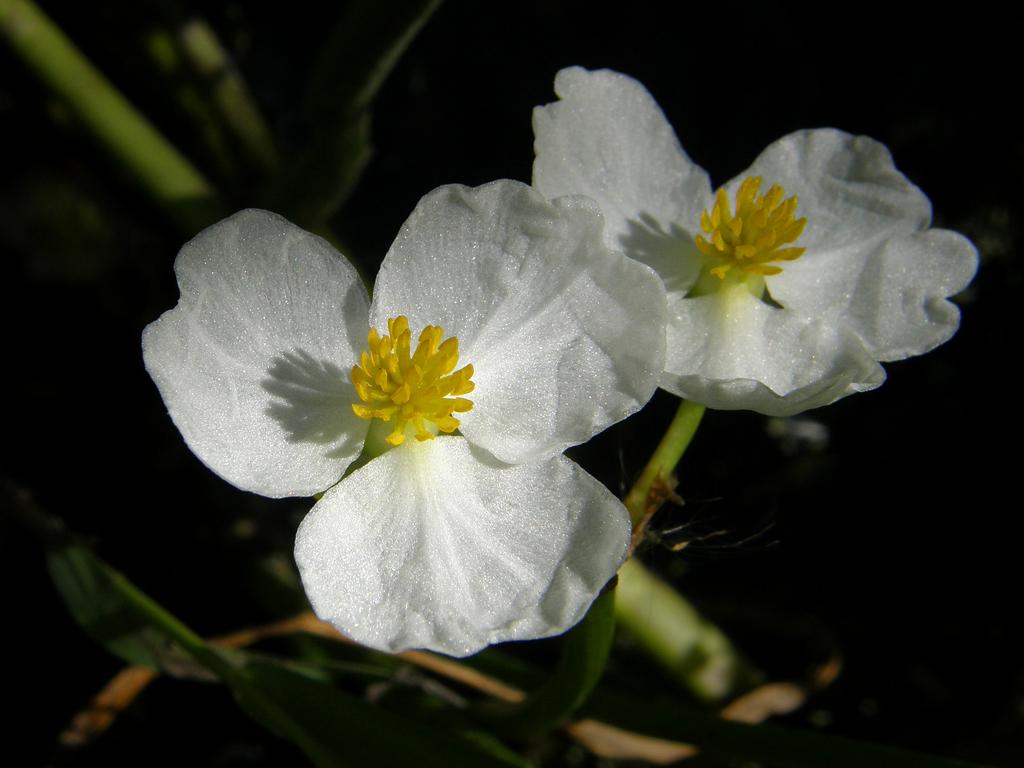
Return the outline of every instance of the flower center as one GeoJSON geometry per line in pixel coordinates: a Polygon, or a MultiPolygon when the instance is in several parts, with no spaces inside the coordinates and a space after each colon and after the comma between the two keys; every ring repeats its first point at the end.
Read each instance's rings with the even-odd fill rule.
{"type": "Polygon", "coordinates": [[[724,189],[719,189],[711,213],[702,212],[700,226],[708,238],[698,234],[695,239],[697,248],[714,264],[709,273],[724,281],[727,273],[734,268],[748,275],[767,276],[781,273],[782,269],[771,262],[791,261],[800,257],[806,249],[798,247],[782,247],[797,241],[806,224],[806,218],[794,219],[798,199],[796,195],[784,200],[784,189],[774,183],[766,194],[758,194],[762,179],[758,177],[747,177],[741,184],[736,195],[735,214],[731,211],[727,194],[724,189]]]}
{"type": "Polygon", "coordinates": [[[351,379],[362,404],[354,403],[351,408],[358,417],[369,420],[378,419],[395,425],[385,441],[394,446],[402,444],[406,438],[407,429],[411,428],[416,439],[421,441],[433,439],[437,432],[452,433],[461,423],[452,413],[469,411],[473,405],[472,401],[457,396],[469,393],[474,389],[472,364],[453,372],[458,360],[458,339],[452,336],[442,343],[443,331],[441,327],[427,325],[421,332],[414,353],[411,348],[411,334],[406,316],[399,316],[388,320],[388,334],[381,337],[373,327],[368,332],[367,350],[361,354],[359,365],[352,368],[351,379]]]}

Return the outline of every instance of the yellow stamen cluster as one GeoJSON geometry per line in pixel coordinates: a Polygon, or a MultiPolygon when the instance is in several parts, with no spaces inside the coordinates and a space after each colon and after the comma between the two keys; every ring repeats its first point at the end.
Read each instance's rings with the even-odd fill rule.
{"type": "Polygon", "coordinates": [[[719,263],[709,271],[723,281],[727,273],[734,267],[747,274],[764,276],[779,274],[783,269],[770,263],[798,259],[806,249],[798,247],[782,247],[798,239],[807,223],[805,218],[793,220],[798,201],[795,195],[783,201],[784,189],[774,183],[766,194],[758,195],[762,177],[747,177],[741,184],[736,195],[736,215],[731,212],[727,194],[724,189],[719,189],[710,215],[705,209],[701,216],[700,227],[711,239],[696,235],[696,244],[701,253],[719,263]]]}
{"type": "Polygon", "coordinates": [[[351,378],[362,404],[356,403],[351,406],[357,416],[369,420],[376,418],[395,425],[385,441],[395,446],[405,442],[407,427],[412,427],[417,441],[432,440],[437,431],[452,433],[461,423],[452,413],[469,411],[473,405],[471,401],[458,396],[471,392],[475,386],[472,381],[473,365],[467,365],[453,372],[458,360],[458,339],[452,336],[442,343],[443,329],[436,326],[426,326],[420,334],[415,352],[411,348],[411,334],[406,316],[388,319],[388,335],[381,336],[372,327],[368,334],[368,350],[361,353],[360,364],[352,368],[351,378]]]}

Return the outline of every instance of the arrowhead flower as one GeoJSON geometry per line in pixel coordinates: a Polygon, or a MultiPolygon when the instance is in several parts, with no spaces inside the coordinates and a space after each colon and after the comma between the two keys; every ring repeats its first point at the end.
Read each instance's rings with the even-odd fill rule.
{"type": "Polygon", "coordinates": [[[875,140],[830,129],[801,131],[784,137],[768,147],[748,170],[713,194],[707,174],[686,155],[660,108],[641,84],[619,73],[571,68],[558,73],[554,86],[560,101],[535,109],[534,185],[548,197],[583,193],[598,202],[606,218],[606,244],[656,269],[663,281],[669,303],[666,366],[660,386],[682,397],[719,409],[748,409],[783,417],[879,386],[886,375],[880,363],[924,353],[951,338],[959,325],[959,311],[947,298],[967,286],[977,267],[977,251],[958,233],[930,228],[930,201],[894,167],[889,151],[875,140]]]}
{"type": "Polygon", "coordinates": [[[206,465],[237,487],[272,497],[323,494],[298,529],[295,554],[306,592],[317,614],[360,643],[389,651],[422,646],[455,655],[469,654],[492,642],[557,635],[578,621],[625,558],[630,522],[620,501],[561,453],[642,407],[654,390],[663,365],[665,297],[651,270],[610,251],[602,244],[602,218],[590,200],[566,197],[549,203],[531,188],[511,181],[476,188],[443,187],[425,196],[403,227],[380,269],[371,303],[353,267],[325,242],[271,213],[249,209],[209,228],[185,245],[174,264],[182,299],[143,333],[143,351],[147,367],[187,444],[206,465]]]}

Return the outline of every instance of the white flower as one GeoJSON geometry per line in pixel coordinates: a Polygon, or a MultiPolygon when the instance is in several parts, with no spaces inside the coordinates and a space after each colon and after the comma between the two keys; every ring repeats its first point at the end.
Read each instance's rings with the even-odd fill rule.
{"type": "Polygon", "coordinates": [[[240,488],[275,497],[323,493],[297,533],[296,558],[307,594],[317,614],[360,643],[388,651],[423,646],[458,656],[493,642],[555,635],[576,623],[625,558],[630,522],[623,506],[608,490],[560,453],[642,407],[654,390],[663,365],[665,298],[658,279],[650,269],[608,251],[602,243],[602,219],[591,200],[568,197],[549,203],[530,187],[511,181],[476,188],[443,187],[425,196],[406,223],[380,268],[372,304],[353,267],[325,242],[269,212],[246,210],[204,231],[183,248],[174,265],[182,297],[177,306],[144,330],[145,363],[186,443],[209,468],[240,488]],[[368,460],[338,483],[366,440],[368,460]]]}
{"type": "Polygon", "coordinates": [[[959,325],[958,309],[945,299],[967,286],[976,269],[977,253],[968,240],[953,232],[929,228],[931,213],[928,198],[895,169],[887,148],[872,139],[828,129],[796,132],[770,145],[750,168],[713,196],[707,174],[686,155],[659,107],[641,84],[619,73],[572,68],[559,71],[554,86],[560,101],[535,109],[534,185],[548,197],[582,193],[597,201],[605,215],[605,242],[658,270],[668,292],[669,314],[666,367],[660,386],[678,395],[718,409],[749,409],[776,416],[790,415],[881,384],[886,374],[877,361],[893,361],[928,351],[951,337],[959,325]]]}

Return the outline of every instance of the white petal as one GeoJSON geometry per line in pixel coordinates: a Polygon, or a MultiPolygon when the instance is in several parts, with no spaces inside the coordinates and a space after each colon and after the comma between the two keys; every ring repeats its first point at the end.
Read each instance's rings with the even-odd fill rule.
{"type": "Polygon", "coordinates": [[[930,222],[930,205],[925,195],[897,170],[886,147],[871,139],[829,129],[794,133],[769,146],[748,172],[763,177],[762,190],[775,182],[799,197],[797,216],[807,217],[807,226],[797,245],[809,249],[801,258],[785,265],[782,273],[765,279],[772,298],[800,314],[846,325],[860,335],[876,359],[893,360],[924,352],[947,340],[958,328],[959,312],[946,298],[963,289],[973,276],[977,262],[976,251],[966,239],[952,232],[924,231],[930,222]]]}
{"type": "Polygon", "coordinates": [[[717,409],[747,409],[774,416],[787,416],[832,402],[846,395],[875,388],[885,379],[884,371],[867,352],[858,336],[840,326],[800,317],[794,313],[769,306],[741,287],[701,297],[676,301],[670,308],[667,361],[662,386],[670,392],[717,409]]]}
{"type": "Polygon", "coordinates": [[[549,198],[580,193],[597,200],[606,219],[606,243],[655,268],[661,275],[670,291],[689,289],[700,267],[693,243],[701,212],[712,202],[708,175],[686,155],[659,106],[642,84],[624,75],[606,70],[590,72],[575,66],[557,73],[554,89],[561,100],[534,110],[535,158],[533,173],[534,185],[549,198]]]}
{"type": "Polygon", "coordinates": [[[336,482],[361,449],[368,423],[355,417],[350,406],[355,397],[348,375],[358,347],[365,339],[368,298],[353,267],[327,243],[269,212],[247,209],[203,231],[183,247],[174,265],[181,296],[178,305],[145,328],[142,344],[146,367],[157,385],[172,418],[193,452],[216,473],[240,488],[275,497],[313,494],[336,482]]]}
{"type": "Polygon", "coordinates": [[[491,643],[537,638],[561,633],[576,623],[624,559],[629,537],[629,521],[623,505],[605,488],[564,456],[514,467],[479,458],[463,437],[441,437],[422,443],[411,442],[375,458],[326,493],[301,524],[297,534],[295,554],[306,592],[317,615],[360,643],[386,651],[426,648],[457,656],[468,655],[491,643]]]}
{"type": "Polygon", "coordinates": [[[959,310],[946,299],[964,289],[977,269],[977,252],[966,238],[948,230],[928,230],[889,238],[871,250],[855,246],[823,253],[808,253],[792,268],[769,281],[771,295],[784,306],[845,325],[861,336],[874,358],[885,361],[901,359],[926,352],[949,339],[958,330],[959,310]]]}
{"type": "Polygon", "coordinates": [[[664,363],[665,292],[657,276],[646,266],[608,250],[601,241],[601,217],[590,200],[568,197],[549,203],[530,186],[504,180],[474,189],[458,186],[443,187],[425,196],[404,226],[377,274],[370,323],[382,329],[389,317],[405,314],[414,330],[433,323],[460,340],[460,365],[473,363],[476,388],[469,396],[475,408],[461,415],[463,435],[507,463],[559,454],[567,446],[582,442],[643,406],[654,392],[664,363]]]}
{"type": "MultiPolygon", "coordinates": [[[[766,192],[773,183],[782,186],[787,197],[797,195],[799,200],[796,215],[807,219],[806,227],[795,245],[818,251],[842,248],[855,243],[876,243],[895,234],[912,232],[928,227],[931,215],[930,204],[926,196],[895,168],[890,153],[884,145],[865,136],[853,136],[834,129],[803,130],[786,136],[767,147],[748,170],[727,185],[730,201],[734,201],[736,189],[747,176],[762,176],[761,192],[766,192]]],[[[786,271],[810,257],[810,250],[801,260],[785,266],[786,271]]]]}

